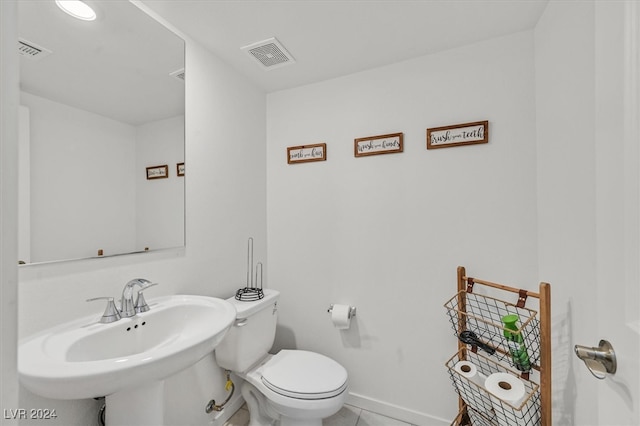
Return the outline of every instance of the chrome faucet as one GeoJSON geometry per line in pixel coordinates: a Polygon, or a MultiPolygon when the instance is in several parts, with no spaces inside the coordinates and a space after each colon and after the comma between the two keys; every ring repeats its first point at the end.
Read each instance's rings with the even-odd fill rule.
{"type": "Polygon", "coordinates": [[[149,287],[158,284],[156,283],[152,283],[148,280],[141,278],[137,278],[132,280],[131,280],[124,286],[121,299],[121,307],[120,312],[122,317],[131,317],[140,312],[144,312],[150,310],[143,296],[142,291],[149,287]],[[134,287],[139,286],[140,288],[135,304],[133,299],[134,287]]]}

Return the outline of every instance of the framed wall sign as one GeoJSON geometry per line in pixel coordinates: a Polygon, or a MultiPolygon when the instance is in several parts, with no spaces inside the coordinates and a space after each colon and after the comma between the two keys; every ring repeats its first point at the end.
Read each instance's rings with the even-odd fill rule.
{"type": "Polygon", "coordinates": [[[397,133],[393,134],[390,134],[354,139],[354,156],[358,157],[383,154],[398,153],[403,151],[403,133],[397,133]]]}
{"type": "Polygon", "coordinates": [[[308,145],[289,147],[287,149],[287,160],[288,164],[304,163],[307,162],[322,161],[326,161],[326,143],[321,143],[319,144],[308,145]]]}
{"type": "Polygon", "coordinates": [[[185,174],[185,164],[184,162],[182,163],[177,163],[177,176],[184,176],[185,174]]]}
{"type": "Polygon", "coordinates": [[[448,126],[427,129],[427,134],[426,138],[427,144],[427,149],[432,149],[467,145],[488,143],[489,126],[488,121],[479,121],[448,126]]]}
{"type": "Polygon", "coordinates": [[[163,165],[159,166],[155,166],[147,167],[146,170],[146,175],[148,180],[154,179],[167,178],[168,178],[168,165],[163,165]]]}

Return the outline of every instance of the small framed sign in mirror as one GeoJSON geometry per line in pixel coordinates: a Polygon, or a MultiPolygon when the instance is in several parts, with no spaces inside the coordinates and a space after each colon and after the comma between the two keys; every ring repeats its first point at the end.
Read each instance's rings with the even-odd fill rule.
{"type": "Polygon", "coordinates": [[[155,166],[147,167],[146,170],[146,175],[148,180],[154,179],[167,178],[168,178],[168,165],[163,165],[159,166],[155,166]]]}

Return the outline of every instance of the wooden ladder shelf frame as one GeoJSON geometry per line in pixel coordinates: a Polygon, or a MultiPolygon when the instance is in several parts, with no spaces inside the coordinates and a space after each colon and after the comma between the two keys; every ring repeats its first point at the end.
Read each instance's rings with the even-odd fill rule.
{"type": "MultiPolygon", "coordinates": [[[[475,284],[482,285],[504,291],[514,293],[520,297],[531,297],[539,300],[540,354],[539,370],[540,376],[540,414],[541,426],[552,426],[552,409],[551,352],[551,324],[550,283],[540,282],[538,293],[520,289],[467,276],[465,267],[457,266],[457,284],[458,304],[460,311],[466,312],[466,301],[463,295],[470,279],[475,284]]],[[[466,403],[459,396],[459,414],[466,410],[466,403]]],[[[458,330],[464,329],[464,319],[459,314],[458,319],[459,323],[458,330]]],[[[464,343],[458,340],[458,350],[462,350],[468,346],[464,343]]]]}

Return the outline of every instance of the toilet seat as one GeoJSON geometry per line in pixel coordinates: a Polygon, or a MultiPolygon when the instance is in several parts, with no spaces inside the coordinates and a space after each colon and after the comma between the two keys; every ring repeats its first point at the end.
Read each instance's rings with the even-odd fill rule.
{"type": "Polygon", "coordinates": [[[312,352],[299,350],[282,350],[261,367],[261,382],[272,391],[281,395],[292,398],[310,400],[314,400],[331,398],[342,393],[347,387],[347,370],[335,361],[323,355],[312,352]]]}

